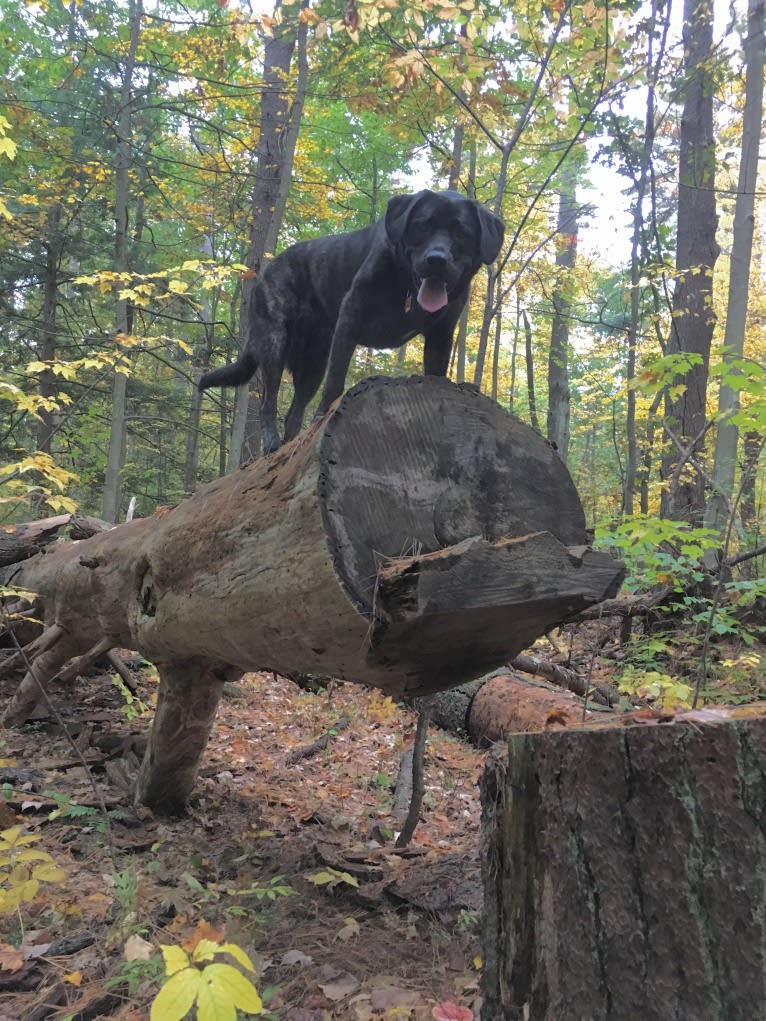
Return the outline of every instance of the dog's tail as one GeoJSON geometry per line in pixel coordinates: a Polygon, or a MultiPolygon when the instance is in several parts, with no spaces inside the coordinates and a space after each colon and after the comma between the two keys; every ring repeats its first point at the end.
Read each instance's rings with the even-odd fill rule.
{"type": "Polygon", "coordinates": [[[258,367],[258,361],[247,347],[235,362],[206,373],[201,377],[198,383],[198,389],[202,391],[215,386],[235,386],[247,382],[253,375],[258,367]]]}

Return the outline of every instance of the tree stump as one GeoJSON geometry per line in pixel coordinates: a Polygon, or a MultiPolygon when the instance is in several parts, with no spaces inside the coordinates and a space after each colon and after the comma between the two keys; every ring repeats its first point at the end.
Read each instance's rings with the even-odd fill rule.
{"type": "Polygon", "coordinates": [[[72,656],[101,654],[113,646],[136,649],[157,666],[161,680],[158,708],[138,786],[138,800],[169,811],[183,804],[192,786],[223,683],[253,669],[328,675],[377,686],[391,695],[416,696],[455,685],[499,666],[544,631],[618,590],[623,568],[606,554],[587,549],[582,508],[566,467],[543,438],[474,389],[434,377],[372,380],[352,388],[324,419],[271,456],[208,485],[172,509],[121,526],[72,546],[58,546],[22,565],[14,583],[38,594],[37,609],[48,628],[29,651],[36,658],[6,712],[6,723],[24,721],[39,698],[38,684],[54,676],[72,656]]]}
{"type": "Polygon", "coordinates": [[[609,725],[511,736],[507,763],[498,757],[489,762],[483,778],[482,863],[485,889],[483,1021],[639,1021],[753,1021],[766,1013],[766,717],[724,719],[724,713],[702,710],[653,725],[609,725]]]}

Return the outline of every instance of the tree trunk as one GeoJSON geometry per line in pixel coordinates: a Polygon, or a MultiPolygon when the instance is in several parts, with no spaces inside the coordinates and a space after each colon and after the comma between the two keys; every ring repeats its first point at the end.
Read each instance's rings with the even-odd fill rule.
{"type": "Polygon", "coordinates": [[[525,339],[525,360],[530,423],[535,430],[539,431],[539,423],[537,415],[535,389],[532,328],[526,310],[522,310],[521,314],[523,323],[525,339]]]}
{"type": "Polygon", "coordinates": [[[553,312],[548,364],[548,396],[547,433],[549,441],[553,443],[564,461],[568,458],[570,402],[568,366],[569,338],[570,296],[573,288],[572,275],[575,266],[578,232],[578,209],[576,199],[575,174],[569,166],[565,165],[562,175],[562,185],[560,189],[557,227],[556,282],[552,297],[553,312]]]}
{"type": "MultiPolygon", "coordinates": [[[[725,365],[731,365],[741,359],[744,352],[755,216],[755,202],[763,110],[764,46],[764,0],[749,0],[746,35],[744,44],[746,77],[742,143],[733,227],[723,360],[725,365]]],[[[737,455],[738,427],[728,419],[739,410],[740,390],[732,384],[721,382],[719,394],[719,421],[715,449],[713,477],[717,489],[711,494],[706,513],[706,524],[723,534],[729,515],[729,502],[733,496],[737,455]]]]}
{"type": "MultiPolygon", "coordinates": [[[[141,0],[128,0],[128,14],[130,33],[130,43],[123,70],[116,126],[115,189],[115,247],[114,268],[117,273],[125,272],[129,267],[129,237],[130,171],[133,164],[132,131],[133,78],[143,13],[141,0]]],[[[119,516],[121,493],[121,472],[125,461],[126,437],[127,389],[128,378],[126,371],[118,366],[115,372],[112,397],[112,416],[101,515],[107,521],[116,522],[119,516]]],[[[119,336],[130,334],[132,325],[128,299],[116,298],[115,327],[119,349],[119,336]]],[[[117,291],[124,285],[118,284],[117,291]]]]}
{"type": "MultiPolygon", "coordinates": [[[[243,283],[239,336],[242,349],[249,334],[250,308],[253,289],[265,255],[273,251],[276,244],[289,188],[295,148],[305,96],[307,72],[305,48],[307,25],[297,18],[298,5],[279,3],[284,18],[265,42],[263,82],[258,146],[252,201],[252,215],[250,243],[245,263],[255,274],[243,283]],[[290,70],[296,42],[300,42],[299,65],[299,87],[292,112],[289,100],[290,70]]],[[[260,427],[255,438],[247,424],[259,423],[260,396],[247,384],[237,388],[228,471],[232,471],[249,460],[256,442],[260,445],[260,427]]]]}
{"type": "Polygon", "coordinates": [[[728,719],[691,712],[661,726],[620,727],[612,718],[606,726],[511,736],[507,765],[499,758],[489,761],[483,777],[482,865],[485,892],[483,1021],[584,1021],[633,1021],[748,1021],[766,1016],[766,836],[763,783],[766,772],[766,718],[728,719]]]}
{"type": "MultiPolygon", "coordinates": [[[[716,241],[715,152],[712,100],[714,89],[713,7],[708,0],[685,0],[683,33],[685,81],[681,87],[684,102],[680,138],[678,215],[676,259],[676,282],[673,299],[673,320],[667,349],[669,354],[688,353],[698,356],[696,362],[680,376],[685,388],[678,396],[666,400],[666,416],[672,431],[693,456],[701,457],[706,419],[706,395],[710,349],[715,321],[713,305],[713,269],[720,249],[716,241]]],[[[704,510],[703,477],[688,464],[679,465],[680,454],[674,444],[663,463],[662,478],[668,484],[662,493],[661,515],[700,524],[704,510]]]]}
{"type": "MultiPolygon", "coordinates": [[[[59,262],[63,248],[62,217],[62,207],[60,203],[53,203],[48,210],[46,221],[47,232],[45,245],[46,259],[43,291],[42,334],[39,356],[41,362],[51,362],[55,359],[57,346],[57,318],[59,262]]],[[[52,439],[61,413],[44,407],[40,409],[37,430],[37,449],[50,455],[52,439]]],[[[54,400],[58,393],[57,378],[51,368],[45,368],[39,375],[39,395],[48,400],[54,400]]]]}
{"type": "Polygon", "coordinates": [[[61,546],[24,564],[14,582],[39,595],[37,610],[48,628],[33,651],[39,655],[6,711],[6,723],[17,724],[26,719],[38,700],[38,683],[55,675],[70,657],[121,647],[136,649],[159,668],[164,705],[192,705],[199,687],[216,689],[199,695],[199,721],[190,708],[179,732],[175,710],[157,712],[137,797],[158,809],[180,808],[190,791],[212,718],[216,694],[224,680],[253,669],[329,675],[369,684],[399,696],[416,696],[452,686],[496,668],[546,630],[617,591],[623,572],[619,563],[586,547],[583,511],[566,468],[544,439],[470,387],[459,387],[439,377],[370,380],[351,389],[327,417],[273,455],[214,482],[162,515],[131,522],[74,546],[61,546]]]}

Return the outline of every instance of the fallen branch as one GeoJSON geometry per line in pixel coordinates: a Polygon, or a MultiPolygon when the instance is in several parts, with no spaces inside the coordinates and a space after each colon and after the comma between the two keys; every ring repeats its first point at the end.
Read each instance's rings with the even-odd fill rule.
{"type": "Polygon", "coordinates": [[[520,654],[509,661],[509,666],[516,670],[536,676],[541,676],[560,687],[571,691],[583,697],[587,696],[604,705],[610,705],[619,703],[619,692],[613,686],[603,684],[591,685],[586,678],[569,668],[524,654],[520,654]]]}
{"type": "Polygon", "coordinates": [[[288,763],[294,764],[303,759],[309,758],[328,747],[340,731],[345,730],[350,724],[350,717],[344,715],[322,736],[309,744],[293,749],[287,759],[288,763]]]}

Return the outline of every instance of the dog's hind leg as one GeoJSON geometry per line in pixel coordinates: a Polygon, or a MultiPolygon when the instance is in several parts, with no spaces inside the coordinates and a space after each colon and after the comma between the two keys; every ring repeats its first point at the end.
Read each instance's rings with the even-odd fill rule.
{"type": "Polygon", "coordinates": [[[282,446],[277,426],[277,399],[284,366],[280,359],[274,358],[271,353],[281,350],[281,339],[275,336],[268,338],[269,343],[263,346],[269,353],[263,359],[261,365],[261,373],[263,388],[263,394],[260,412],[264,454],[270,454],[282,446]]]}

